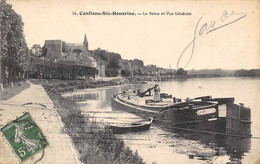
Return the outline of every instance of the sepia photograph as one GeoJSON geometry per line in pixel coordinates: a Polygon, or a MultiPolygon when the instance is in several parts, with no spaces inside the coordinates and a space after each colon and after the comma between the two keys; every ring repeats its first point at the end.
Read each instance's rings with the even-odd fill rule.
{"type": "Polygon", "coordinates": [[[99,0],[95,1],[87,0],[0,0],[0,164],[132,164],[260,164],[260,10],[260,0],[196,0],[99,0]]]}

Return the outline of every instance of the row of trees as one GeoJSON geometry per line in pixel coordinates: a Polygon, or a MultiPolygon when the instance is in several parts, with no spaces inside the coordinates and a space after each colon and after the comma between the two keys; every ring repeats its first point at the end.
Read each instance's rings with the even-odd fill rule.
{"type": "Polygon", "coordinates": [[[97,73],[97,72],[96,68],[86,66],[78,65],[74,62],[68,62],[66,64],[63,60],[63,62],[54,62],[46,60],[36,59],[38,58],[32,58],[32,63],[33,63],[31,68],[28,72],[28,77],[33,78],[55,79],[83,79],[87,78],[92,77],[94,78],[97,73]]]}
{"type": "Polygon", "coordinates": [[[0,59],[1,74],[0,83],[4,83],[4,86],[8,85],[11,82],[17,82],[23,76],[24,70],[26,70],[30,64],[28,58],[29,58],[28,53],[29,51],[24,37],[23,30],[23,24],[21,16],[19,15],[13,10],[11,5],[7,4],[5,0],[0,1],[0,25],[1,23],[0,30],[1,37],[0,42],[0,52],[1,50],[0,59]]]}
{"type": "Polygon", "coordinates": [[[202,77],[206,76],[219,77],[228,76],[226,77],[231,76],[244,77],[260,77],[260,69],[253,69],[247,70],[243,69],[239,70],[231,70],[213,69],[193,70],[195,69],[191,70],[187,73],[191,76],[197,76],[202,77]]]}
{"type": "Polygon", "coordinates": [[[242,77],[260,77],[260,69],[254,69],[246,70],[243,69],[235,71],[235,76],[242,77]]]}

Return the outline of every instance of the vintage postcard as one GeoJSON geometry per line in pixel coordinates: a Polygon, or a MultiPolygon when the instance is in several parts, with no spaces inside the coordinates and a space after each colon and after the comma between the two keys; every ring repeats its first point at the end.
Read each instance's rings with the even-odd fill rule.
{"type": "Polygon", "coordinates": [[[260,164],[260,159],[260,51],[260,20],[260,0],[232,0],[228,1],[192,0],[125,0],[92,1],[88,0],[1,0],[0,5],[0,123],[0,163],[108,163],[187,164],[191,163],[202,164],[260,164]]]}

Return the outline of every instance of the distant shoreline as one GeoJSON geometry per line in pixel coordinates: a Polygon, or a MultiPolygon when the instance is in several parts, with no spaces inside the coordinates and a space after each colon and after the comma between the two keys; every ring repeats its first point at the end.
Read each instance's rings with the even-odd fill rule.
{"type": "Polygon", "coordinates": [[[31,79],[30,81],[35,84],[40,84],[45,85],[43,84],[50,86],[52,90],[61,94],[70,93],[71,93],[78,90],[88,89],[92,89],[106,87],[122,85],[133,84],[145,84],[148,82],[170,81],[173,80],[182,80],[180,81],[191,79],[197,79],[202,78],[200,79],[213,78],[231,78],[229,77],[236,78],[247,78],[260,79],[260,77],[246,77],[226,76],[206,76],[202,77],[186,76],[181,76],[177,77],[161,77],[161,79],[157,77],[127,77],[129,78],[123,77],[119,78],[115,77],[114,79],[106,81],[100,80],[81,80],[83,79],[75,80],[70,80],[50,79],[31,79]]]}

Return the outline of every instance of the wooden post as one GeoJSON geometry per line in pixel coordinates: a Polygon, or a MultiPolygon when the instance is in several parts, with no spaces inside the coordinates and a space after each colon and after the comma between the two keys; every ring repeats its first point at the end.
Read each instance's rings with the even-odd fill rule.
{"type": "MultiPolygon", "coordinates": [[[[0,89],[1,89],[0,91],[3,91],[3,84],[4,84],[4,72],[2,72],[3,70],[0,63],[0,89]]],[[[0,62],[1,63],[1,61],[0,62]]],[[[1,60],[1,59],[0,59],[1,60]]]]}
{"type": "Polygon", "coordinates": [[[3,85],[4,84],[0,83],[0,91],[3,91],[4,90],[3,85]]]}
{"type": "MultiPolygon", "coordinates": [[[[2,35],[1,31],[3,30],[0,30],[0,39],[1,37],[0,42],[0,84],[4,83],[3,82],[3,80],[2,77],[3,79],[2,74],[3,74],[2,71],[2,35]]],[[[2,7],[2,5],[3,1],[0,2],[1,3],[0,6],[1,9],[2,7]]],[[[1,91],[2,91],[2,90],[0,87],[1,91]]]]}

